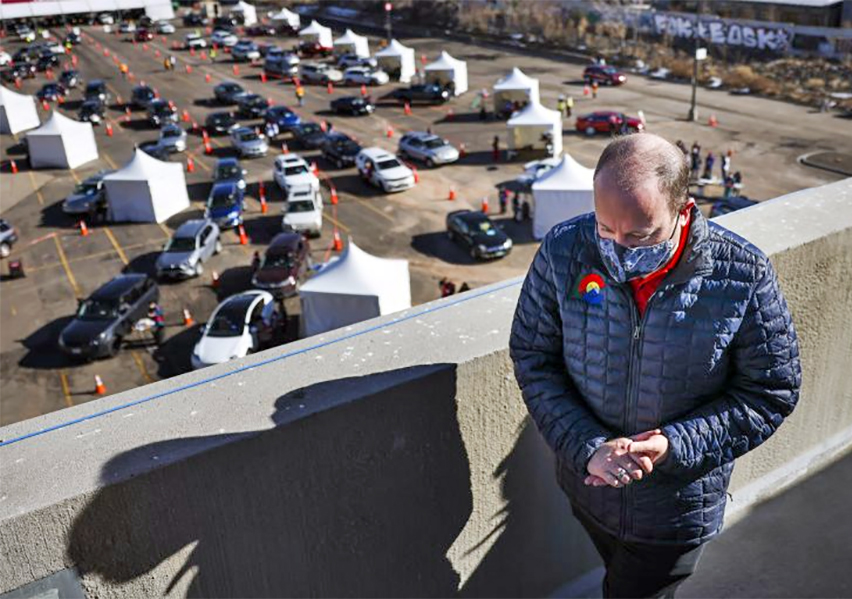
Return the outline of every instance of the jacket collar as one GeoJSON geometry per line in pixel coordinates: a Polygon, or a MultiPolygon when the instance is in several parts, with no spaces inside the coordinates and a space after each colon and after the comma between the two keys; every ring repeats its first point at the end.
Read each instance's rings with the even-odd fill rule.
{"type": "MultiPolygon", "coordinates": [[[[712,272],[713,264],[709,241],[709,224],[697,206],[693,206],[690,217],[690,228],[685,248],[677,265],[668,274],[663,281],[663,285],[668,286],[683,283],[696,276],[703,276],[712,272]]],[[[594,232],[596,224],[595,218],[590,218],[587,226],[582,228],[580,249],[577,258],[581,263],[605,273],[606,269],[601,259],[594,232]]]]}

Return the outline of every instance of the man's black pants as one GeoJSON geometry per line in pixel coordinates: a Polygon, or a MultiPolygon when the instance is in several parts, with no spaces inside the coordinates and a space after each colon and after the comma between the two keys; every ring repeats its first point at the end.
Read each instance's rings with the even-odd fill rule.
{"type": "Polygon", "coordinates": [[[620,541],[614,536],[602,529],[579,509],[574,507],[573,512],[589,534],[606,567],[606,573],[603,583],[603,598],[638,598],[642,597],[673,598],[676,588],[695,571],[704,546],[662,545],[620,541]]]}

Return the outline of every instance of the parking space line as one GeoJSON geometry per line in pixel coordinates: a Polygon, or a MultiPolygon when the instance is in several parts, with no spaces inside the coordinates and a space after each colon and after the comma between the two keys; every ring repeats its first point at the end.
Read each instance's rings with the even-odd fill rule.
{"type": "Polygon", "coordinates": [[[155,379],[152,378],[137,351],[131,350],[130,352],[139,370],[143,376],[147,383],[152,383],[155,379]]]}
{"type": "Polygon", "coordinates": [[[79,185],[81,182],[81,181],[79,177],[74,170],[70,170],[71,175],[75,182],[79,185]]]}
{"type": "Polygon", "coordinates": [[[125,265],[129,264],[127,257],[109,227],[104,227],[103,230],[106,235],[110,241],[119,257],[125,265]]]}
{"type": "Polygon", "coordinates": [[[118,170],[118,168],[116,164],[112,159],[108,153],[104,151],[102,151],[102,155],[103,157],[113,170],[118,170]]]}
{"type": "Polygon", "coordinates": [[[323,216],[345,232],[350,234],[351,229],[342,223],[337,219],[328,214],[324,211],[323,216]]]}
{"type": "Polygon", "coordinates": [[[73,401],[71,397],[70,389],[67,376],[64,370],[60,370],[59,375],[65,402],[68,407],[73,407],[74,405],[73,401]]]}
{"type": "MultiPolygon", "coordinates": [[[[115,250],[113,249],[90,253],[80,257],[69,259],[68,264],[76,263],[115,254],[115,250]]],[[[27,269],[28,272],[36,272],[59,266],[61,266],[61,262],[53,262],[33,267],[27,269]]],[[[131,245],[124,248],[127,251],[137,249],[151,245],[159,245],[161,244],[160,240],[152,240],[147,242],[131,245]]]]}
{"type": "Polygon", "coordinates": [[[14,305],[10,306],[10,312],[12,317],[14,317],[17,315],[17,311],[14,305]]]}
{"type": "Polygon", "coordinates": [[[80,297],[81,295],[80,289],[70,268],[66,255],[57,236],[53,237],[59,255],[60,261],[65,271],[67,277],[72,287],[76,297],[80,297]]]}
{"type": "Polygon", "coordinates": [[[354,197],[352,198],[369,209],[378,214],[390,222],[395,222],[393,218],[389,216],[385,213],[374,206],[369,202],[360,198],[354,197]]]}
{"type": "Polygon", "coordinates": [[[213,173],[211,167],[201,160],[195,154],[191,152],[187,152],[188,157],[192,158],[194,162],[205,170],[209,173],[213,173]]]}
{"type": "Polygon", "coordinates": [[[37,186],[34,175],[31,170],[28,173],[32,185],[37,197],[38,201],[40,205],[44,205],[44,198],[40,190],[37,186]]]}
{"type": "Polygon", "coordinates": [[[171,232],[161,223],[157,223],[159,228],[160,228],[168,240],[171,238],[171,232]]]}

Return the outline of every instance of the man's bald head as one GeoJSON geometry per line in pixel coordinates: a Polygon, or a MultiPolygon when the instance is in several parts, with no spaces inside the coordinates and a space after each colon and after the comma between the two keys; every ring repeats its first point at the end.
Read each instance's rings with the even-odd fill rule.
{"type": "Polygon", "coordinates": [[[659,136],[647,132],[620,137],[606,147],[599,160],[594,173],[595,181],[603,174],[616,187],[626,194],[631,196],[639,188],[654,182],[659,193],[666,198],[669,209],[673,215],[683,210],[688,201],[689,164],[683,152],[673,144],[659,136]]]}

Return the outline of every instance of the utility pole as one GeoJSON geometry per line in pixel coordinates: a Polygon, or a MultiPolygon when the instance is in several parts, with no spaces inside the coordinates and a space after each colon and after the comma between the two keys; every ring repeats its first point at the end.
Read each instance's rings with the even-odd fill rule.
{"type": "Polygon", "coordinates": [[[693,37],[694,41],[693,50],[693,70],[691,82],[692,86],[691,100],[691,104],[688,117],[688,120],[694,122],[698,120],[697,105],[696,107],[697,97],[698,63],[706,58],[706,48],[700,48],[700,17],[702,5],[702,0],[696,1],[696,10],[695,23],[693,29],[693,37]]]}
{"type": "Polygon", "coordinates": [[[391,14],[393,6],[391,2],[385,2],[384,6],[385,14],[385,21],[386,35],[388,43],[392,40],[392,29],[391,14]]]}

